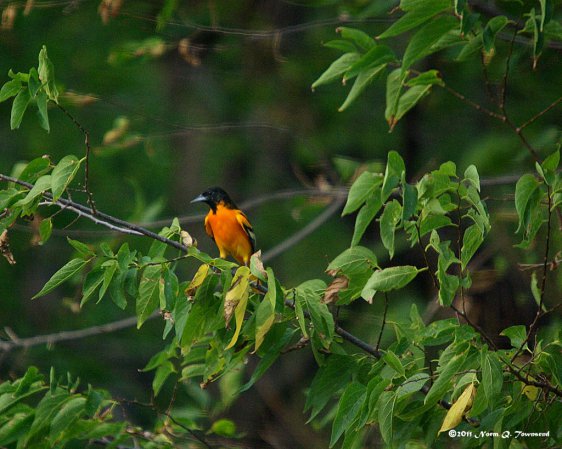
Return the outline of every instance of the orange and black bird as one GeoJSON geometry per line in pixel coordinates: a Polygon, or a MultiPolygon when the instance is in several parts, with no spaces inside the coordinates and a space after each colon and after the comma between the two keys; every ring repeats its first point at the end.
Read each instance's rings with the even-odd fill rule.
{"type": "Polygon", "coordinates": [[[213,240],[216,244],[219,250],[221,258],[225,258],[230,254],[239,264],[249,265],[250,259],[255,250],[255,235],[251,225],[246,216],[235,204],[224,190],[219,187],[212,187],[207,190],[191,201],[191,203],[202,202],[206,203],[211,208],[205,219],[205,229],[207,233],[213,240]]]}

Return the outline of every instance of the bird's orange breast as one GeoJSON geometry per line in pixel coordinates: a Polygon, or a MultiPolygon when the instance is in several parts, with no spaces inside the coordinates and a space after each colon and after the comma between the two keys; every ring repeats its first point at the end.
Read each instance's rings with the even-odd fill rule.
{"type": "Polygon", "coordinates": [[[252,253],[252,245],[248,234],[242,225],[238,216],[241,212],[235,209],[230,209],[219,204],[216,208],[216,211],[211,210],[205,218],[205,227],[207,232],[214,240],[219,250],[221,258],[225,258],[230,255],[241,264],[248,264],[252,253]]]}

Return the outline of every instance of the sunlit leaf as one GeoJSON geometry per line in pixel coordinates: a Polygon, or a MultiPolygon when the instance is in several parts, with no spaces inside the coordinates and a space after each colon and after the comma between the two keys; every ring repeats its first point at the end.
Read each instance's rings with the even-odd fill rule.
{"type": "Polygon", "coordinates": [[[439,433],[455,428],[461,422],[464,415],[471,406],[475,395],[476,390],[473,383],[470,383],[465,389],[459,398],[454,403],[448,411],[442,424],[439,433]]]}

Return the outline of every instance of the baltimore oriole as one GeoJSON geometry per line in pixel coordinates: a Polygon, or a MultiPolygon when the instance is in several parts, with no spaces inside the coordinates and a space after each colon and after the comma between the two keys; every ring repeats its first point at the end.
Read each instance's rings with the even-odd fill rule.
{"type": "Polygon", "coordinates": [[[251,225],[246,216],[235,204],[224,190],[219,187],[214,187],[207,190],[191,201],[192,203],[199,202],[203,202],[209,205],[210,209],[209,213],[205,216],[205,228],[206,232],[213,240],[216,244],[219,250],[221,258],[225,258],[230,254],[239,264],[249,265],[250,258],[255,250],[255,235],[251,225]]]}

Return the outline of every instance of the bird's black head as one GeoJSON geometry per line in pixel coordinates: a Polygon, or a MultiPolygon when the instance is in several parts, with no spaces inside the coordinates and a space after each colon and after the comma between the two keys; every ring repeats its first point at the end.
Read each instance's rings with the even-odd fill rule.
{"type": "Polygon", "coordinates": [[[226,192],[222,188],[218,187],[213,187],[208,189],[191,201],[191,203],[204,202],[210,206],[212,210],[216,212],[217,205],[222,203],[225,207],[236,209],[237,207],[226,192]]]}

